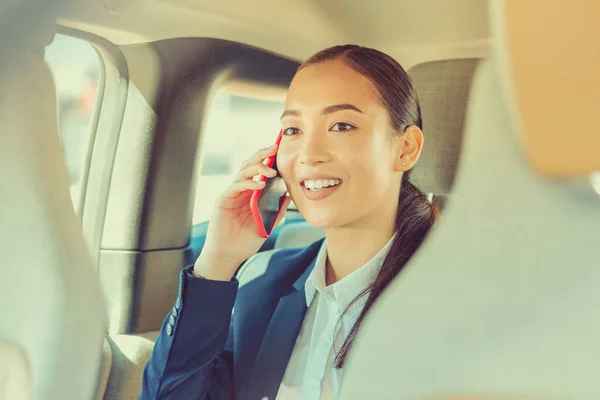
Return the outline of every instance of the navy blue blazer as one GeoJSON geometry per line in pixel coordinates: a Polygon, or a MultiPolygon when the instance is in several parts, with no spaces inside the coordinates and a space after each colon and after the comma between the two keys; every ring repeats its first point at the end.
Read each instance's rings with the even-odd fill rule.
{"type": "Polygon", "coordinates": [[[304,288],[305,283],[314,266],[323,239],[305,248],[280,250],[273,253],[264,271],[252,272],[252,265],[247,266],[251,279],[244,279],[245,271],[241,270],[238,278],[228,282],[214,281],[197,278],[190,275],[191,265],[182,271],[178,298],[174,307],[163,323],[152,354],[144,370],[141,399],[225,399],[248,400],[275,399],[291,355],[307,309],[304,288]]]}

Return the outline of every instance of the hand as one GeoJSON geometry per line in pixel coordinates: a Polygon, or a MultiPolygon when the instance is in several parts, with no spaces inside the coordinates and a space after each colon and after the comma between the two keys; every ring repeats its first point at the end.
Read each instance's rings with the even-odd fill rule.
{"type": "MultiPolygon", "coordinates": [[[[255,176],[262,175],[268,178],[276,176],[277,172],[263,163],[265,159],[276,154],[279,146],[273,145],[254,153],[241,167],[234,181],[217,200],[209,223],[207,235],[204,247],[194,266],[194,273],[208,279],[230,281],[239,265],[258,251],[266,239],[262,238],[259,234],[250,207],[250,200],[254,191],[264,188],[265,182],[252,180],[255,176]]],[[[291,200],[288,195],[283,205],[285,211],[291,200]]],[[[277,224],[285,214],[283,211],[276,222],[277,224]]]]}

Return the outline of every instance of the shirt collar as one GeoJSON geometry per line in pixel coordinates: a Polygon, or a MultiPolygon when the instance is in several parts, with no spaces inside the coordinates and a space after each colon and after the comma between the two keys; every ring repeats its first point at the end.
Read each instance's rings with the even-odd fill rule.
{"type": "MultiPolygon", "coordinates": [[[[338,306],[340,312],[343,312],[348,305],[370,284],[375,277],[382,265],[391,247],[394,237],[392,237],[388,242],[375,256],[362,266],[339,281],[327,287],[325,282],[327,253],[326,239],[323,243],[318,253],[314,267],[306,281],[305,286],[306,303],[309,308],[317,293],[318,292],[333,297],[338,306]]],[[[363,297],[359,303],[366,301],[366,297],[363,297]]]]}

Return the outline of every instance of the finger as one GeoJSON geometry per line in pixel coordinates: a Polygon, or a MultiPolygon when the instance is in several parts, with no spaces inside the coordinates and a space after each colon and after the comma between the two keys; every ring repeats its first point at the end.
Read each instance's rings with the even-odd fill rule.
{"type": "Polygon", "coordinates": [[[249,158],[241,165],[240,169],[244,169],[251,165],[260,163],[269,157],[275,155],[277,151],[278,146],[275,144],[260,150],[254,154],[249,158]]]}
{"type": "Polygon", "coordinates": [[[277,171],[261,163],[257,163],[249,166],[239,172],[234,181],[238,181],[251,179],[255,176],[260,175],[267,177],[274,177],[277,175],[277,171]]]}
{"type": "Polygon", "coordinates": [[[248,191],[254,191],[259,190],[264,188],[266,183],[264,181],[244,180],[235,182],[229,186],[223,194],[223,197],[228,198],[232,198],[243,192],[248,191]]]}
{"type": "Polygon", "coordinates": [[[281,210],[275,222],[275,226],[278,225],[285,216],[288,208],[292,200],[290,196],[286,195],[282,203],[281,210]]]}

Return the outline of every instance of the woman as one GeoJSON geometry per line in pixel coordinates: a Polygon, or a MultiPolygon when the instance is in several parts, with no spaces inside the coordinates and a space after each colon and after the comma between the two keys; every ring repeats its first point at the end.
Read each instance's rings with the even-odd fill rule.
{"type": "Polygon", "coordinates": [[[346,357],[362,320],[375,300],[416,251],[435,221],[438,211],[409,180],[410,171],[419,158],[423,144],[422,123],[417,95],[406,73],[394,59],[376,50],[350,45],[325,49],[312,57],[300,67],[289,88],[282,118],[283,137],[279,148],[272,146],[255,153],[242,167],[235,181],[218,200],[210,223],[205,245],[195,265],[182,270],[180,293],[175,307],[164,323],[152,355],[144,372],[142,399],[188,398],[231,399],[327,399],[336,397],[346,357]],[[276,153],[278,169],[298,209],[309,223],[325,229],[326,239],[303,249],[287,249],[255,255],[264,241],[257,233],[249,207],[250,194],[265,184],[251,179],[259,173],[272,178],[276,173],[261,162],[276,153]],[[248,258],[247,262],[235,278],[237,267],[248,258]]]}

